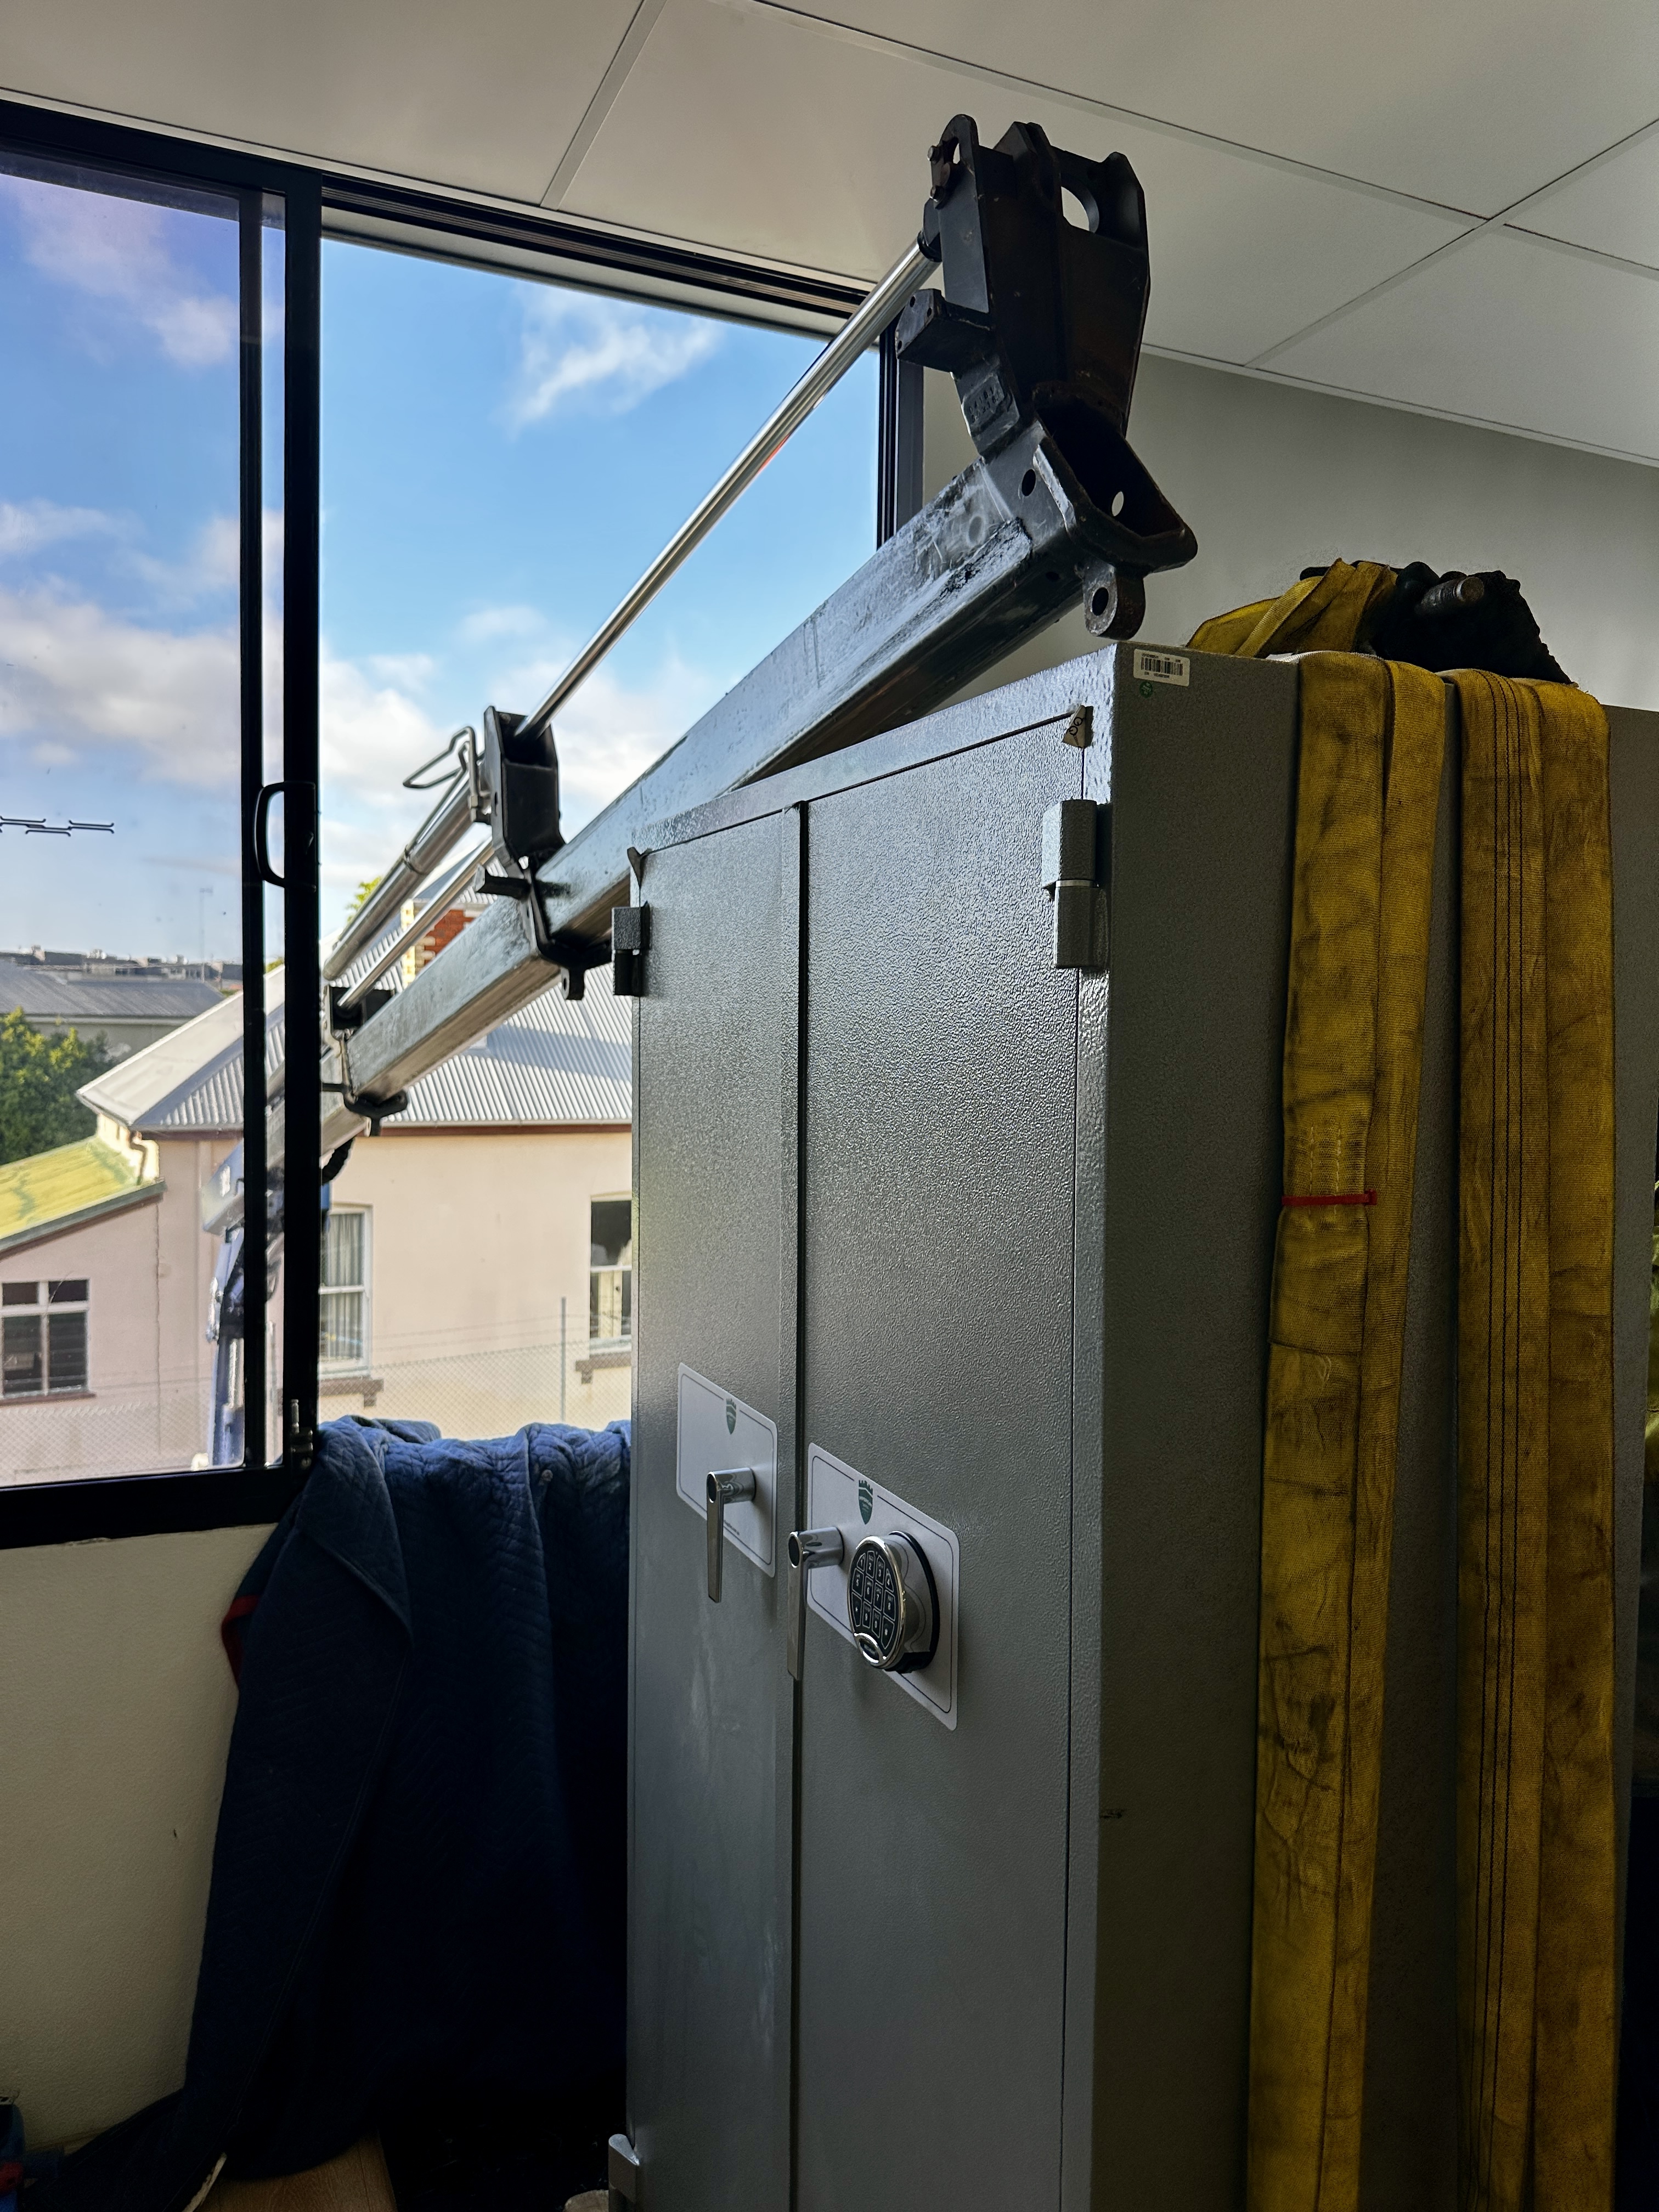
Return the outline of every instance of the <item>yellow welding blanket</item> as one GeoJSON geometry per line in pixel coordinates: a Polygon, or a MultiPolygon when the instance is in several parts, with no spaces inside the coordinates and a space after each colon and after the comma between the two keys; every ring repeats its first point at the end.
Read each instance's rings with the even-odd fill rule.
{"type": "Polygon", "coordinates": [[[1190,649],[1249,658],[1320,650],[1346,652],[1365,642],[1368,618],[1393,592],[1397,572],[1379,563],[1334,562],[1322,575],[1303,579],[1275,599],[1264,600],[1217,617],[1203,623],[1189,641],[1190,649]]]}
{"type": "Polygon", "coordinates": [[[1614,2082],[1615,1902],[1611,1278],[1613,1191],[1612,932],[1606,719],[1596,702],[1569,687],[1514,683],[1473,671],[1456,675],[1463,729],[1462,1033],[1460,1163],[1458,1862],[1462,2203],[1473,2212],[1601,2212],[1611,2202],[1614,2082]]]}
{"type": "MultiPolygon", "coordinates": [[[[1611,1261],[1613,1204],[1611,894],[1606,717],[1583,693],[1470,673],[1455,676],[1463,730],[1462,1021],[1460,1168],[1458,1611],[1458,2023],[1462,2212],[1607,2212],[1613,2146],[1615,1857],[1613,1762],[1611,1261]]],[[[1356,2212],[1398,1407],[1434,841],[1445,720],[1442,678],[1334,650],[1305,659],[1284,1091],[1285,1191],[1273,1276],[1264,1475],[1248,2196],[1250,2212],[1356,2212]]],[[[1353,568],[1205,626],[1193,644],[1261,653],[1358,636],[1384,572],[1353,568]]]]}
{"type": "Polygon", "coordinates": [[[1330,2212],[1357,2204],[1371,1904],[1381,1760],[1383,1674],[1399,1397],[1436,823],[1443,753],[1445,696],[1441,680],[1416,668],[1336,652],[1312,655],[1301,665],[1301,750],[1284,1080],[1284,1189],[1273,1275],[1264,1469],[1257,1802],[1250,2061],[1249,2203],[1255,2212],[1330,2212]]]}

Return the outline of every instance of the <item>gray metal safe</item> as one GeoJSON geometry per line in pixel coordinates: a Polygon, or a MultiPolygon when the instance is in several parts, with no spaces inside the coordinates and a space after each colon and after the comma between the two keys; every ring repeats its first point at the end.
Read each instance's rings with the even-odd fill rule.
{"type": "MultiPolygon", "coordinates": [[[[1255,1757],[1259,1493],[1268,1284],[1280,1186],[1280,1073],[1296,763],[1297,669],[1121,644],[723,799],[657,831],[640,883],[652,927],[635,1029],[635,1408],[633,1510],[629,2118],[647,2212],[1024,2212],[1027,2207],[1217,2212],[1242,2202],[1255,1757]],[[849,1641],[847,1557],[868,1525],[927,1557],[935,1656],[908,1675],[876,1671],[849,1641]],[[1058,968],[1043,817],[1079,797],[1100,806],[1092,964],[1058,968]],[[799,1684],[787,1668],[789,1532],[827,1522],[845,1530],[843,1560],[812,1572],[799,1684]],[[705,1479],[724,1467],[757,1469],[756,1494],[726,1507],[720,1599],[711,1602],[705,1479]]],[[[1367,2102],[1366,2197],[1376,2208],[1453,2205],[1452,1863],[1456,746],[1443,798],[1402,1414],[1367,2102]]],[[[1659,717],[1613,715],[1620,1181],[1617,1366],[1620,1678],[1626,1713],[1632,1677],[1659,1037],[1659,717]]]]}

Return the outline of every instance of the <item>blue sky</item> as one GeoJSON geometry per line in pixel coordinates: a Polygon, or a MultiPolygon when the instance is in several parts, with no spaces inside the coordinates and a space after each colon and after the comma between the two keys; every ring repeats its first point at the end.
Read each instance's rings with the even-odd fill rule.
{"type": "MultiPolygon", "coordinates": [[[[132,952],[237,954],[235,227],[228,221],[0,175],[0,813],[114,817],[115,837],[64,840],[0,831],[0,947],[35,943],[132,952]]],[[[323,927],[336,927],[356,880],[380,869],[425,807],[400,779],[459,721],[532,704],[802,370],[814,341],[334,243],[324,256],[323,927]]],[[[558,726],[568,830],[592,813],[865,558],[874,540],[875,371],[866,362],[832,395],[574,701],[558,726]]],[[[281,518],[267,514],[267,544],[276,554],[281,518]]]]}

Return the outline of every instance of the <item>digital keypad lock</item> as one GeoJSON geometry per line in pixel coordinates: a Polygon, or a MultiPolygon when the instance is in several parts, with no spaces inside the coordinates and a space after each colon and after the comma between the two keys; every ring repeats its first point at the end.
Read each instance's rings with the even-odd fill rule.
{"type": "Polygon", "coordinates": [[[884,1671],[903,1674],[927,1668],[938,1650],[940,1612],[933,1572],[921,1546],[903,1531],[864,1536],[853,1551],[848,1576],[848,1618],[856,1647],[867,1663],[884,1671]]]}

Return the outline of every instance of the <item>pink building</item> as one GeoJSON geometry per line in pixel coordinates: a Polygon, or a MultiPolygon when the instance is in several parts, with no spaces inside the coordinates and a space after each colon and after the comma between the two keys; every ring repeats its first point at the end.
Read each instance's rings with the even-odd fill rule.
{"type": "MultiPolygon", "coordinates": [[[[575,1005],[551,991],[412,1087],[407,1112],[357,1143],[334,1185],[322,1249],[321,1415],[366,1410],[433,1419],[449,1434],[501,1434],[534,1419],[598,1425],[628,1411],[631,1343],[630,1079],[628,1015],[599,969],[575,1005]]],[[[242,1114],[241,999],[234,996],[103,1073],[79,1094],[99,1117],[93,1138],[0,1168],[0,1482],[154,1470],[204,1463],[212,1381],[211,1287],[221,1243],[202,1230],[205,1187],[240,1139],[242,1114]]],[[[267,1034],[267,1074],[279,1083],[283,1036],[278,988],[267,1034]]]]}

